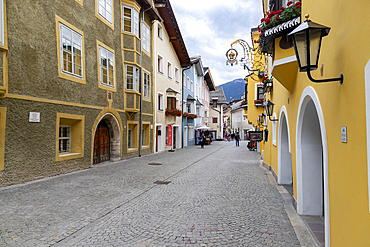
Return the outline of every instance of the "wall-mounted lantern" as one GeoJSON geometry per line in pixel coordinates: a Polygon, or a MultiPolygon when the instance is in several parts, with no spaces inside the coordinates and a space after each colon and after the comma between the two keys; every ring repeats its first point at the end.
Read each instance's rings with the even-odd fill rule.
{"type": "Polygon", "coordinates": [[[278,119],[271,119],[272,114],[273,116],[273,112],[274,104],[269,100],[263,104],[264,109],[265,107],[266,115],[269,117],[270,121],[278,121],[278,119]]]}
{"type": "Polygon", "coordinates": [[[308,19],[310,15],[306,14],[306,20],[296,28],[290,33],[287,35],[293,37],[293,43],[299,67],[300,72],[306,72],[309,79],[313,82],[318,83],[323,82],[340,81],[341,85],[343,82],[343,74],[341,74],[339,78],[335,78],[318,80],[312,78],[310,71],[318,69],[318,63],[322,37],[329,35],[330,28],[316,23],[308,19]]]}
{"type": "Polygon", "coordinates": [[[265,115],[266,114],[262,113],[259,115],[258,122],[259,126],[264,127],[265,119],[265,115]]]}

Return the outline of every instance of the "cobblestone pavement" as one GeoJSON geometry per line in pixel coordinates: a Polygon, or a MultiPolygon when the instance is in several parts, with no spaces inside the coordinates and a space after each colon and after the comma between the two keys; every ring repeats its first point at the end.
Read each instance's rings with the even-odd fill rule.
{"type": "Polygon", "coordinates": [[[95,166],[91,169],[20,185],[0,189],[0,246],[254,246],[301,246],[284,207],[284,201],[275,185],[270,182],[266,170],[262,168],[258,153],[247,150],[245,141],[237,148],[233,142],[215,142],[201,150],[199,146],[193,146],[171,152],[163,152],[129,160],[95,166]],[[170,184],[153,184],[157,181],[166,181],[170,184]],[[148,163],[160,163],[163,165],[148,165],[148,163]]]}

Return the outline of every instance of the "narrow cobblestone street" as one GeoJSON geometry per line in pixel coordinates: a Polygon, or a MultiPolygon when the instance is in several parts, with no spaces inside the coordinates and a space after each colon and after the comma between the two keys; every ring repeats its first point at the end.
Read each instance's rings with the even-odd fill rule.
{"type": "Polygon", "coordinates": [[[261,166],[260,155],[247,149],[245,141],[238,147],[232,142],[215,142],[201,150],[199,146],[193,146],[171,152],[165,152],[113,163],[104,163],[91,169],[20,185],[0,189],[0,246],[254,246],[303,246],[298,239],[284,206],[284,199],[268,177],[268,171],[261,166]],[[167,184],[155,184],[156,181],[171,182],[167,184]]]}

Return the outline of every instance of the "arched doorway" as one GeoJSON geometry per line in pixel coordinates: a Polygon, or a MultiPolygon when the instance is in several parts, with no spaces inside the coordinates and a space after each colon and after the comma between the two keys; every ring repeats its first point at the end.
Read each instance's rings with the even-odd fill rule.
{"type": "Polygon", "coordinates": [[[105,120],[102,120],[99,124],[95,132],[94,143],[94,152],[93,163],[95,164],[103,162],[111,160],[110,159],[110,142],[109,129],[107,124],[105,120]]]}
{"type": "Polygon", "coordinates": [[[279,124],[278,155],[278,183],[284,185],[290,185],[291,187],[290,193],[293,197],[292,187],[293,189],[292,158],[290,144],[290,139],[289,128],[286,109],[283,106],[279,119],[280,119],[279,124]]]}
{"type": "Polygon", "coordinates": [[[320,102],[316,93],[312,87],[307,87],[302,94],[299,106],[297,119],[296,140],[296,155],[297,177],[297,210],[299,214],[304,215],[317,216],[324,219],[325,231],[325,244],[330,247],[329,238],[330,229],[329,220],[329,194],[328,171],[328,159],[327,142],[325,124],[322,110],[320,102]]]}
{"type": "Polygon", "coordinates": [[[93,164],[95,164],[107,161],[115,161],[120,160],[121,138],[120,126],[115,116],[110,113],[107,113],[102,116],[97,125],[95,129],[93,144],[93,164]]]}

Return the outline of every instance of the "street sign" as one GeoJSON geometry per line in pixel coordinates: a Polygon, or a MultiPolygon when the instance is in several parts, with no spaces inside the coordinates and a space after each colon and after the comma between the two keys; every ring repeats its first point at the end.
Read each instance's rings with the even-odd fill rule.
{"type": "Polygon", "coordinates": [[[341,137],[342,143],[347,143],[347,127],[341,127],[341,137]]]}

